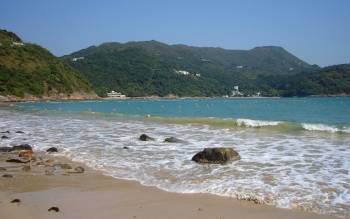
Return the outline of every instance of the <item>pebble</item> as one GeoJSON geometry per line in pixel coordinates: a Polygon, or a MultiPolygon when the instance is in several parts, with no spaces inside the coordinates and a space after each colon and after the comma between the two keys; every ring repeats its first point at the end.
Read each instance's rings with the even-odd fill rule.
{"type": "Polygon", "coordinates": [[[60,211],[58,207],[51,207],[47,210],[50,212],[51,211],[59,212],[60,211]]]}
{"type": "Polygon", "coordinates": [[[9,203],[20,203],[22,201],[19,199],[14,199],[9,203]]]}

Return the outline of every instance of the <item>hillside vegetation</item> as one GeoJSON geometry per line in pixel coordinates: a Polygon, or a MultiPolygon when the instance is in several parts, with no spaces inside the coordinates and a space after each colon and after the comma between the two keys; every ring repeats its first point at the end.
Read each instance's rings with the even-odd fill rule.
{"type": "Polygon", "coordinates": [[[268,96],[299,96],[322,95],[350,95],[350,64],[343,64],[341,65],[337,65],[326,67],[314,72],[307,74],[301,73],[296,75],[288,76],[261,76],[256,80],[255,85],[261,89],[268,96]]]}
{"type": "Polygon", "coordinates": [[[28,97],[35,98],[51,98],[69,98],[77,94],[82,98],[85,96],[93,97],[94,93],[90,85],[79,72],[63,62],[63,61],[54,56],[47,50],[37,45],[29,43],[24,43],[16,34],[4,30],[0,30],[0,95],[19,99],[28,97]]]}
{"type": "MultiPolygon", "coordinates": [[[[255,84],[258,76],[281,75],[293,75],[303,72],[311,72],[319,67],[310,65],[299,59],[282,48],[273,46],[259,47],[249,50],[227,50],[219,48],[194,47],[182,45],[169,45],[155,41],[146,41],[144,42],[130,42],[125,44],[117,43],[105,43],[98,46],[92,46],[66,56],[62,57],[68,64],[81,71],[91,83],[99,95],[104,95],[111,90],[116,90],[131,96],[141,96],[154,95],[165,96],[171,94],[182,96],[218,96],[230,94],[234,86],[238,85],[248,95],[256,94],[261,88],[255,84]]],[[[263,89],[264,93],[273,93],[268,90],[263,89]]]]}

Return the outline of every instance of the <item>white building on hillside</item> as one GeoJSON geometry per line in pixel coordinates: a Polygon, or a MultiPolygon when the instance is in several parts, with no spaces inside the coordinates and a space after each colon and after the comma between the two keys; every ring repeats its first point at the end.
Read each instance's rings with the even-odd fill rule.
{"type": "Polygon", "coordinates": [[[24,43],[22,42],[12,42],[12,45],[10,46],[15,47],[19,47],[24,46],[24,43]]]}
{"type": "Polygon", "coordinates": [[[239,90],[239,86],[234,86],[234,90],[233,88],[231,96],[243,96],[243,92],[242,94],[239,90]]]}
{"type": "Polygon", "coordinates": [[[77,58],[72,58],[72,61],[75,62],[79,60],[83,60],[85,58],[83,57],[75,57],[77,58]]]}
{"type": "Polygon", "coordinates": [[[125,99],[126,97],[127,96],[119,92],[117,92],[112,90],[112,91],[107,93],[107,98],[112,99],[125,99]]]}

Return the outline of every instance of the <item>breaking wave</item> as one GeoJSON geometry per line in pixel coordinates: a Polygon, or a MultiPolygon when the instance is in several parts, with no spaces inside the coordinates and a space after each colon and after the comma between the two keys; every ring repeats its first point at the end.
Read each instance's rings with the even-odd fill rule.
{"type": "Polygon", "coordinates": [[[254,128],[267,129],[279,131],[314,131],[334,133],[350,133],[350,127],[325,124],[301,123],[297,123],[282,121],[267,121],[263,120],[243,119],[242,118],[236,119],[230,119],[210,118],[212,117],[204,118],[190,118],[182,117],[184,118],[156,117],[150,117],[144,119],[147,120],[164,123],[183,124],[205,125],[217,127],[228,128],[254,128]]]}

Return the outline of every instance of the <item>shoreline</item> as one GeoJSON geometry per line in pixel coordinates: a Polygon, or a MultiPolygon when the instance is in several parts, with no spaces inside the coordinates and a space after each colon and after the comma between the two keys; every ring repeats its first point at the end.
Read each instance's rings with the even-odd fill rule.
{"type": "Polygon", "coordinates": [[[0,107],[4,106],[8,106],[14,103],[40,102],[64,102],[95,101],[116,100],[120,101],[135,100],[175,100],[198,99],[277,99],[281,98],[281,99],[285,98],[289,99],[290,98],[319,98],[342,97],[350,97],[350,95],[310,95],[312,96],[298,97],[285,97],[281,96],[269,97],[262,97],[264,96],[256,97],[179,97],[175,98],[163,97],[135,97],[119,98],[121,99],[115,98],[106,98],[102,97],[94,98],[71,98],[57,99],[54,98],[50,99],[42,99],[38,98],[34,99],[29,99],[23,98],[25,99],[9,100],[1,100],[0,98],[0,107]]]}
{"type": "Polygon", "coordinates": [[[196,219],[217,218],[251,218],[268,219],[291,218],[326,219],[335,219],[335,216],[311,213],[296,209],[283,209],[261,204],[256,204],[252,201],[248,201],[208,194],[202,194],[196,193],[192,194],[174,193],[164,191],[152,186],[144,186],[136,181],[118,179],[104,175],[99,171],[94,170],[81,163],[74,162],[65,157],[49,155],[39,151],[36,155],[43,163],[33,162],[28,172],[21,169],[28,164],[11,164],[4,162],[5,153],[0,153],[0,167],[7,168],[6,172],[1,170],[0,175],[11,174],[11,178],[0,177],[0,218],[4,219],[17,218],[92,218],[171,218],[192,218],[196,219]],[[67,164],[73,167],[82,166],[86,170],[82,173],[72,173],[68,170],[57,169],[52,173],[48,173],[48,170],[57,164],[67,164]],[[46,210],[54,205],[61,210],[57,213],[46,210]],[[19,199],[21,203],[9,203],[14,199],[19,199]]]}

